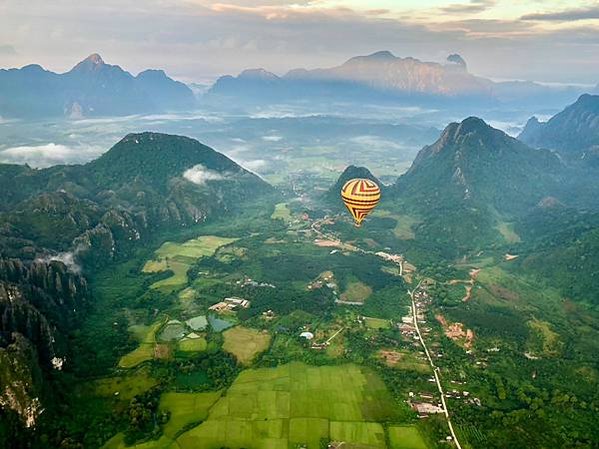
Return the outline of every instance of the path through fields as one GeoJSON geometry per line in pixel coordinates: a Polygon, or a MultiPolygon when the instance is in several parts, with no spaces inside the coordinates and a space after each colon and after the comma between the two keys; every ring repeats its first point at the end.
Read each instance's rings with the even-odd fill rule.
{"type": "MultiPolygon", "coordinates": [[[[458,449],[462,449],[454,429],[445,400],[445,395],[440,378],[440,369],[435,365],[420,331],[418,324],[417,313],[417,308],[415,299],[415,295],[422,283],[421,279],[414,290],[406,292],[410,295],[412,306],[412,313],[414,326],[418,335],[418,338],[423,348],[429,363],[433,371],[435,382],[440,393],[443,410],[454,444],[458,449]]],[[[328,235],[321,230],[321,226],[325,219],[317,220],[311,223],[311,228],[316,234],[320,238],[336,241],[340,240],[337,237],[328,235]]],[[[363,249],[353,245],[345,244],[347,248],[363,254],[374,254],[374,252],[363,249]]]]}

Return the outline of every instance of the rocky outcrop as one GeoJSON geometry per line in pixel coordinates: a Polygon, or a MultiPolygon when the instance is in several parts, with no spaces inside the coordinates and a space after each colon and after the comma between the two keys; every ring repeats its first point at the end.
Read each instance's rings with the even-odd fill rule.
{"type": "Polygon", "coordinates": [[[43,408],[41,393],[45,377],[43,373],[55,369],[61,369],[68,358],[68,349],[66,341],[68,330],[73,328],[87,306],[88,292],[87,283],[83,277],[68,270],[66,265],[58,261],[36,261],[28,264],[16,259],[0,259],[0,407],[17,415],[25,427],[33,427],[43,408]]]}

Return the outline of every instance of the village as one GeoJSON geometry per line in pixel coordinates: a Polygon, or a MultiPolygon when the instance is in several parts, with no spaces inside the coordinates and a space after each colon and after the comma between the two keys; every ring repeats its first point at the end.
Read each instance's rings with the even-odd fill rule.
{"type": "MultiPolygon", "coordinates": [[[[427,309],[432,304],[432,299],[428,291],[432,281],[428,280],[422,280],[414,292],[410,292],[412,303],[408,312],[397,325],[406,340],[412,341],[414,346],[419,347],[421,346],[423,350],[418,351],[418,359],[429,362],[433,370],[434,375],[428,378],[428,382],[436,384],[439,391],[437,395],[429,392],[409,392],[407,402],[418,414],[418,418],[424,419],[433,414],[442,413],[448,415],[445,399],[462,400],[471,405],[482,406],[480,399],[472,396],[468,390],[454,388],[446,392],[441,385],[439,374],[439,368],[434,365],[433,359],[443,358],[442,350],[431,351],[426,347],[425,338],[432,336],[432,328],[428,326],[419,326],[428,324],[425,317],[427,309]]],[[[451,380],[452,385],[466,385],[465,381],[451,380]]],[[[470,354],[471,350],[467,343],[471,341],[467,339],[466,345],[470,354]]],[[[444,329],[445,335],[450,338],[446,329],[444,329]]],[[[434,343],[430,347],[438,345],[434,343]]]]}

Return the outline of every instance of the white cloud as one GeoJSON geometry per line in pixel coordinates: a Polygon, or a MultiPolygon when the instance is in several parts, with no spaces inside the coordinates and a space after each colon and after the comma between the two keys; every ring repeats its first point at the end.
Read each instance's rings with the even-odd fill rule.
{"type": "Polygon", "coordinates": [[[262,140],[269,142],[278,142],[282,140],[283,138],[282,136],[276,135],[267,135],[269,136],[264,136],[263,135],[262,140]]]}
{"type": "Polygon", "coordinates": [[[253,160],[241,161],[240,163],[243,167],[253,172],[260,169],[265,167],[268,163],[266,160],[262,159],[255,159],[257,160],[253,160]]]}
{"type": "Polygon", "coordinates": [[[378,136],[374,135],[364,135],[360,136],[356,136],[348,139],[349,142],[363,146],[366,148],[380,150],[405,150],[409,148],[408,146],[399,142],[388,140],[378,136]]]}
{"type": "Polygon", "coordinates": [[[0,161],[6,163],[28,164],[33,167],[40,168],[48,167],[53,165],[79,163],[88,161],[102,154],[105,150],[98,147],[81,146],[73,147],[61,144],[49,143],[42,145],[13,147],[0,151],[0,161]]]}
{"type": "Polygon", "coordinates": [[[193,183],[197,185],[205,185],[209,181],[218,181],[225,180],[226,176],[223,174],[209,169],[200,164],[198,164],[187,170],[183,173],[183,177],[193,183]]]}
{"type": "MultiPolygon", "coordinates": [[[[63,252],[58,254],[36,259],[38,260],[36,261],[48,263],[52,261],[58,261],[63,263],[67,268],[69,270],[75,273],[79,273],[81,271],[81,267],[79,266],[75,260],[75,252],[63,252]]],[[[78,252],[78,250],[75,251],[78,252]]]]}

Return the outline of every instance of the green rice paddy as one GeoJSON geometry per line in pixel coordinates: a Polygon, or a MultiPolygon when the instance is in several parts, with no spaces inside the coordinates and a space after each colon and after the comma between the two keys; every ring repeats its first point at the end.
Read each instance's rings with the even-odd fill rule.
{"type": "Polygon", "coordinates": [[[183,286],[187,283],[187,271],[191,265],[198,259],[202,257],[212,256],[218,248],[230,244],[238,239],[222,237],[208,235],[189,240],[182,243],[170,242],[166,242],[155,252],[156,258],[153,260],[147,261],[142,270],[145,273],[156,273],[168,270],[172,271],[173,275],[166,279],[164,279],[152,284],[152,288],[170,290],[183,286]]]}
{"type": "Polygon", "coordinates": [[[178,343],[177,348],[179,351],[192,353],[195,352],[201,352],[206,350],[207,346],[207,342],[205,338],[200,337],[198,338],[186,338],[182,340],[178,343]]]}
{"type": "Polygon", "coordinates": [[[397,409],[381,379],[369,370],[353,365],[315,367],[296,362],[274,368],[262,368],[243,371],[224,396],[211,408],[208,418],[201,424],[178,437],[176,441],[180,449],[217,449],[221,447],[237,448],[242,447],[277,449],[287,449],[296,445],[304,445],[309,449],[319,449],[321,438],[342,441],[352,444],[385,448],[385,436],[381,422],[393,421],[397,415],[397,409]]]}
{"type": "Polygon", "coordinates": [[[284,221],[287,222],[291,221],[292,217],[291,212],[287,204],[285,203],[278,203],[280,204],[276,204],[273,214],[271,215],[271,219],[279,219],[284,221]]]}
{"type": "Polygon", "coordinates": [[[121,358],[118,364],[120,368],[132,368],[147,360],[151,360],[154,356],[154,352],[156,341],[156,333],[161,327],[164,321],[159,321],[150,326],[132,326],[130,330],[140,342],[138,348],[123,356],[121,358]]]}
{"type": "Polygon", "coordinates": [[[428,447],[421,434],[415,426],[391,426],[388,428],[389,440],[391,445],[391,449],[427,449],[428,447]]]}
{"type": "Polygon", "coordinates": [[[389,320],[385,319],[376,318],[368,317],[364,317],[365,323],[368,328],[377,330],[380,329],[387,329],[391,327],[391,324],[389,320]]]}
{"type": "Polygon", "coordinates": [[[170,413],[169,421],[165,425],[163,431],[164,435],[171,439],[175,438],[182,429],[191,423],[202,421],[207,417],[210,409],[221,396],[221,391],[216,392],[198,393],[180,393],[172,392],[166,393],[161,396],[159,408],[160,411],[166,411],[170,413]]]}

